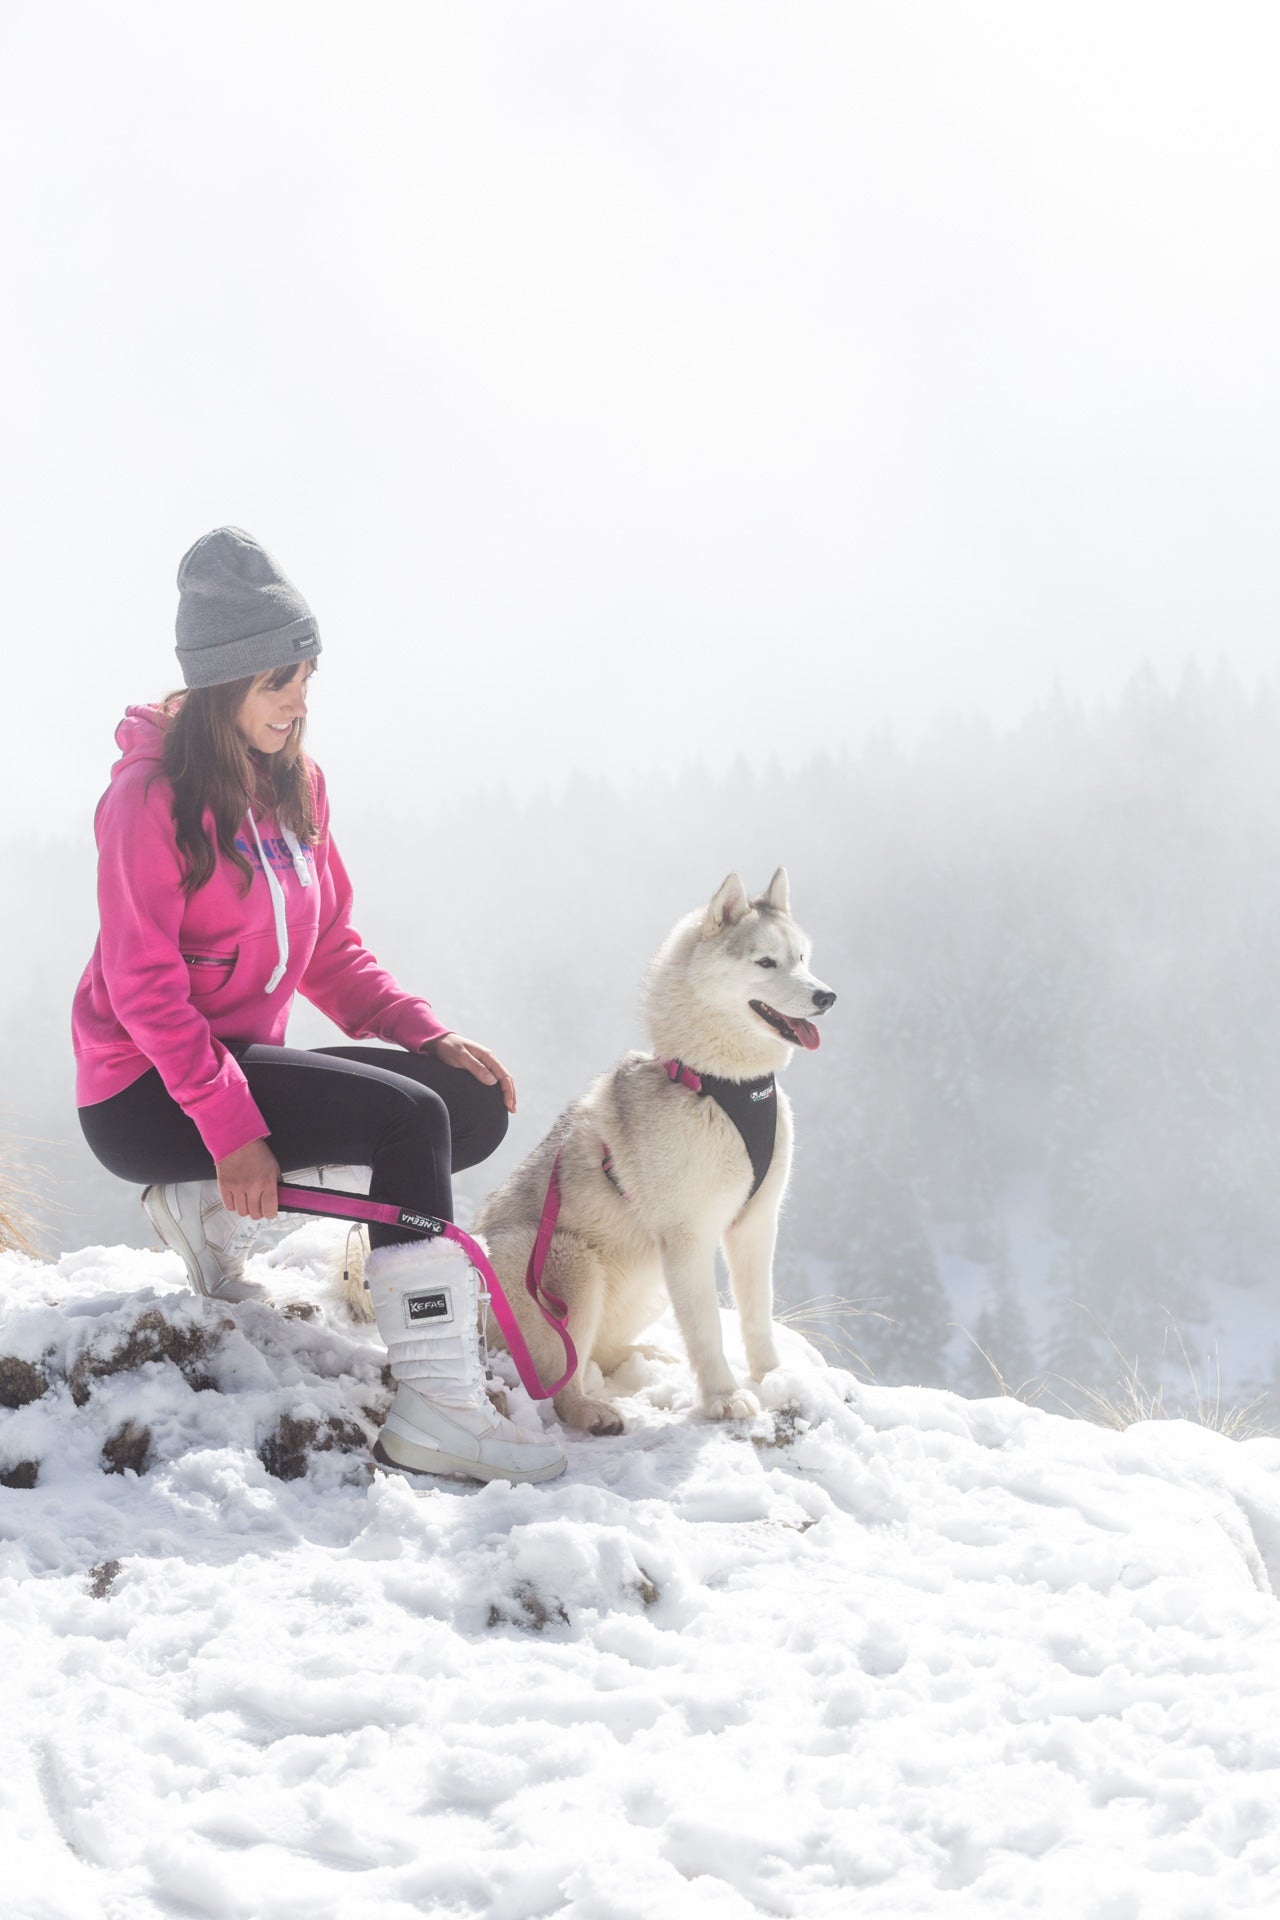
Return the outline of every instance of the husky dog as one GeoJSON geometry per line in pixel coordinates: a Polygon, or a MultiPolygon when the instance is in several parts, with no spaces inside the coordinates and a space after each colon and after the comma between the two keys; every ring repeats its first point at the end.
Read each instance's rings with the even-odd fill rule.
{"type": "Polygon", "coordinates": [[[779,868],[764,895],[750,901],[738,875],[730,873],[708,904],[679,922],[650,965],[643,1003],[654,1052],[630,1052],[561,1116],[546,1139],[487,1201],[476,1224],[544,1380],[554,1378],[564,1366],[561,1344],[531,1301],[523,1282],[557,1151],[562,1204],[543,1275],[544,1288],[564,1300],[579,1367],[553,1403],[565,1424],[599,1434],[620,1433],[624,1424],[614,1405],[583,1390],[589,1362],[610,1375],[635,1349],[634,1338],[660,1312],[665,1281],[709,1417],[747,1419],[760,1410],[754,1396],[735,1381],[724,1355],[714,1270],[718,1244],[725,1252],[753,1380],[779,1364],[772,1333],[772,1269],[777,1219],[791,1164],[792,1109],[772,1080],[797,1048],[819,1047],[812,1016],[826,1012],[837,997],[808,968],[809,943],[790,915],[787,874],[779,868]]]}

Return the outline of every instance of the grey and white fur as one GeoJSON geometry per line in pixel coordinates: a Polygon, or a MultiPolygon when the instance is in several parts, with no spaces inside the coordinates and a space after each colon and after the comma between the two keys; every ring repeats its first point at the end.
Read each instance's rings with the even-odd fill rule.
{"type": "MultiPolygon", "coordinates": [[[[696,1376],[701,1408],[711,1418],[747,1419],[760,1410],[755,1396],[734,1378],[724,1354],[716,1286],[716,1247],[724,1247],[751,1377],[756,1382],[778,1364],[772,1324],[772,1271],[778,1216],[791,1168],[792,1108],[778,1089],[776,1138],[769,1170],[753,1196],[751,1164],[741,1134],[719,1104],[671,1081],[663,1062],[675,1057],[700,1074],[745,1082],[785,1068],[796,1046],[818,1047],[813,1021],[836,997],[809,969],[810,942],[791,916],[786,871],[778,869],[764,894],[751,901],[738,875],[729,874],[709,903],[677,924],[649,967],[642,999],[653,1052],[630,1052],[561,1116],[547,1137],[486,1203],[476,1224],[544,1380],[563,1371],[562,1345],[528,1298],[524,1278],[557,1149],[561,1152],[561,1212],[543,1276],[544,1287],[564,1300],[579,1367],[553,1404],[566,1425],[602,1435],[623,1430],[617,1407],[589,1387],[622,1365],[669,1295],[696,1376]],[[606,1145],[612,1155],[616,1187],[602,1168],[606,1145]]],[[[491,1317],[489,1335],[500,1344],[501,1334],[491,1317]]]]}

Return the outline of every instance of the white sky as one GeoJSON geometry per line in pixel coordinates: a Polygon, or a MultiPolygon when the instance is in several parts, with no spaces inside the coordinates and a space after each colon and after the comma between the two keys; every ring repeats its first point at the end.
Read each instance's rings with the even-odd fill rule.
{"type": "Polygon", "coordinates": [[[1172,679],[1190,657],[1227,658],[1247,681],[1271,671],[1280,598],[1275,552],[1280,434],[1280,118],[1274,107],[1280,16],[1272,5],[693,0],[457,0],[456,4],[4,0],[0,13],[4,410],[0,581],[10,722],[0,790],[5,829],[86,827],[122,706],[173,685],[174,571],[191,539],[224,520],[247,526],[274,551],[318,613],[326,648],[310,738],[339,792],[434,795],[501,774],[520,792],[579,768],[630,773],[691,756],[799,759],[887,722],[908,739],[953,707],[1012,720],[1057,683],[1088,701],[1113,694],[1146,659],[1172,679]]]}

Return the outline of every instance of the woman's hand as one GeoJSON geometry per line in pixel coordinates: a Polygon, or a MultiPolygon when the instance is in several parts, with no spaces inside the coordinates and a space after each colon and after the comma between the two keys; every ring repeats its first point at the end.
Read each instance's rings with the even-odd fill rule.
{"type": "Polygon", "coordinates": [[[422,1051],[429,1052],[445,1064],[468,1071],[483,1083],[500,1085],[507,1112],[516,1113],[516,1092],[511,1076],[488,1048],[452,1032],[428,1043],[422,1051]]]}
{"type": "Polygon", "coordinates": [[[274,1219],[278,1213],[277,1186],[281,1176],[280,1166],[264,1139],[253,1140],[215,1164],[221,1201],[228,1210],[252,1219],[274,1219]]]}

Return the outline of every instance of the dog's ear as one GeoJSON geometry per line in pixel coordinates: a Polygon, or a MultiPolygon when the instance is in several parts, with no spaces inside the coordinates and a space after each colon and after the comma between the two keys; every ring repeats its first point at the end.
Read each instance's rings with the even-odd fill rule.
{"type": "Polygon", "coordinates": [[[708,924],[711,930],[735,924],[749,911],[749,903],[743,882],[736,873],[730,872],[710,902],[707,911],[708,924]]]}
{"type": "Polygon", "coordinates": [[[779,867],[774,873],[768,888],[757,904],[777,913],[785,915],[790,914],[788,877],[785,867],[779,867]]]}

